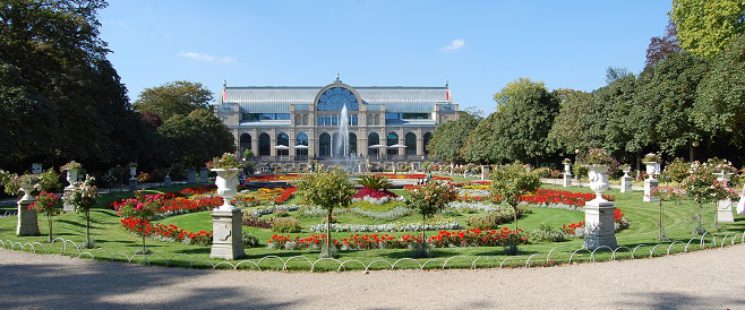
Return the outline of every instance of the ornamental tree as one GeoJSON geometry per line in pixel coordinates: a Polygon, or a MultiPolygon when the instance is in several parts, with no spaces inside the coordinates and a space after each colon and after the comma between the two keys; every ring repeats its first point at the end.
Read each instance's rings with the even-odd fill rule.
{"type": "Polygon", "coordinates": [[[458,119],[454,121],[449,121],[436,127],[432,137],[426,147],[429,152],[432,156],[444,161],[451,162],[462,162],[463,158],[461,154],[461,150],[470,133],[479,125],[480,118],[465,112],[461,112],[458,119]]]}
{"type": "Polygon", "coordinates": [[[693,232],[700,235],[704,234],[706,230],[703,226],[703,205],[706,200],[710,199],[714,201],[716,211],[716,201],[728,198],[735,198],[736,194],[729,189],[726,181],[719,181],[713,173],[719,172],[727,166],[726,164],[721,164],[718,159],[711,159],[705,163],[697,161],[691,163],[689,173],[691,174],[680,183],[681,188],[686,191],[687,195],[695,201],[699,209],[699,213],[696,218],[698,223],[693,232]]]}
{"type": "Polygon", "coordinates": [[[534,172],[529,170],[524,166],[518,163],[513,163],[496,170],[492,174],[492,194],[503,202],[505,202],[513,208],[515,233],[518,231],[518,220],[517,216],[518,212],[517,208],[520,201],[520,197],[529,194],[534,193],[540,186],[540,177],[534,172]]]}
{"type": "Polygon", "coordinates": [[[53,193],[43,191],[35,197],[35,202],[28,206],[29,209],[41,214],[45,214],[47,216],[49,232],[48,240],[51,244],[54,238],[53,231],[53,218],[58,212],[57,206],[59,205],[60,201],[60,197],[53,193]]]}
{"type": "Polygon", "coordinates": [[[344,208],[349,206],[356,191],[353,184],[349,179],[349,173],[339,169],[326,170],[322,169],[311,174],[304,175],[297,183],[297,194],[303,199],[305,203],[314,206],[319,206],[327,211],[327,221],[326,230],[327,234],[323,249],[320,254],[320,258],[333,258],[335,255],[335,250],[332,246],[331,241],[331,224],[333,220],[333,210],[336,208],[344,208]]]}
{"type": "Polygon", "coordinates": [[[426,236],[424,227],[427,219],[440,212],[451,202],[457,198],[457,191],[452,187],[444,183],[435,181],[416,188],[412,191],[406,201],[406,206],[417,211],[422,217],[422,224],[420,228],[421,234],[421,238],[420,247],[414,249],[413,256],[416,258],[428,257],[426,236]]]}
{"type": "Polygon", "coordinates": [[[677,200],[682,198],[687,193],[682,189],[677,187],[667,186],[659,186],[654,188],[653,188],[651,193],[653,197],[657,197],[659,200],[659,220],[658,225],[659,229],[658,240],[663,241],[667,241],[668,239],[665,234],[664,230],[663,217],[663,201],[677,200]]]}
{"type": "Polygon", "coordinates": [[[117,210],[120,216],[133,219],[137,222],[135,232],[142,237],[142,250],[136,254],[146,255],[150,252],[146,248],[146,237],[152,233],[151,228],[152,228],[149,221],[151,217],[155,215],[162,205],[163,198],[160,194],[152,195],[143,195],[139,191],[136,198],[127,199],[117,210]]]}
{"type": "Polygon", "coordinates": [[[75,182],[72,190],[65,193],[65,200],[70,202],[74,206],[76,213],[83,213],[86,220],[86,248],[92,248],[95,246],[90,237],[90,211],[95,205],[98,194],[98,189],[95,183],[95,178],[86,175],[86,180],[75,182]]]}
{"type": "Polygon", "coordinates": [[[712,57],[718,54],[730,39],[737,34],[745,31],[745,1],[739,0],[673,0],[671,15],[677,29],[677,36],[683,49],[698,55],[706,57],[712,57]]]}

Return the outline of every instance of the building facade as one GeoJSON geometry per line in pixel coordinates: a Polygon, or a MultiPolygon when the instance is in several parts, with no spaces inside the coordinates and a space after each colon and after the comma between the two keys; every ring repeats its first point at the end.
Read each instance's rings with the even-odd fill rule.
{"type": "Polygon", "coordinates": [[[427,157],[426,145],[438,124],[458,118],[458,105],[453,103],[447,83],[444,87],[353,87],[342,82],[338,76],[334,83],[321,87],[229,87],[225,85],[215,114],[232,131],[240,156],[249,148],[258,161],[306,161],[310,158],[324,160],[348,156],[360,158],[395,160],[423,160],[427,157]]]}

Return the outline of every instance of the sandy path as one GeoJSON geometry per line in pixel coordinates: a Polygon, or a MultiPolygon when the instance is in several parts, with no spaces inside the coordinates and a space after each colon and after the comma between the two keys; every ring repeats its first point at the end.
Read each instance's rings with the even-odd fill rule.
{"type": "Polygon", "coordinates": [[[732,247],[652,259],[586,264],[551,268],[427,271],[374,271],[367,275],[357,272],[311,274],[272,272],[192,270],[142,266],[81,260],[64,257],[0,250],[0,308],[140,308],[144,307],[179,308],[285,308],[398,309],[402,308],[431,309],[515,308],[526,309],[544,308],[619,309],[644,308],[745,309],[745,244],[732,247]]]}

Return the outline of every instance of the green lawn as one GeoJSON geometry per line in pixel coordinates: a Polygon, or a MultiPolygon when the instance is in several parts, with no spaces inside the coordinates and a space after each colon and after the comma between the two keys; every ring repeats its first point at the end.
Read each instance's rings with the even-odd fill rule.
{"type": "MultiPolygon", "coordinates": [[[[441,267],[444,260],[452,256],[465,256],[450,260],[447,267],[483,267],[504,265],[509,266],[523,266],[529,256],[533,256],[531,265],[544,263],[549,252],[553,250],[551,258],[558,263],[567,262],[573,251],[582,247],[582,238],[560,243],[543,242],[520,246],[520,257],[507,260],[500,247],[449,248],[433,250],[434,260],[428,263],[428,267],[441,267]],[[482,257],[474,262],[476,256],[482,257]]],[[[132,195],[128,193],[113,193],[103,197],[98,208],[92,212],[92,233],[99,248],[92,250],[82,250],[99,259],[130,260],[141,263],[146,261],[142,256],[132,256],[140,244],[140,238],[125,231],[119,223],[119,218],[113,210],[102,209],[111,201],[132,195]]],[[[642,192],[626,193],[611,190],[606,193],[616,197],[616,204],[625,214],[632,226],[617,234],[619,245],[632,249],[641,244],[647,244],[636,251],[635,257],[646,256],[657,242],[658,204],[641,202],[642,192]]],[[[148,240],[148,245],[155,253],[147,258],[147,263],[179,266],[212,267],[208,258],[210,247],[148,240]]],[[[681,252],[692,236],[691,231],[694,225],[692,217],[698,210],[691,201],[683,201],[678,205],[672,202],[666,202],[664,216],[667,236],[673,241],[680,241],[670,248],[671,252],[681,252]]],[[[544,222],[556,227],[583,219],[583,212],[535,207],[532,214],[526,214],[519,222],[520,227],[529,232],[544,222]]],[[[341,260],[356,259],[364,263],[384,260],[389,263],[377,262],[369,268],[390,268],[390,264],[399,259],[408,257],[410,251],[399,249],[382,249],[376,250],[341,252],[341,260]]],[[[55,216],[55,231],[57,236],[77,242],[84,241],[84,218],[74,213],[55,216]]],[[[0,240],[44,243],[47,237],[46,218],[40,218],[40,228],[43,236],[29,237],[15,237],[16,218],[12,216],[0,219],[0,240]]],[[[163,219],[161,223],[173,223],[190,231],[211,230],[210,212],[201,212],[163,219]]],[[[293,251],[271,250],[263,246],[246,250],[247,258],[253,260],[269,255],[276,255],[285,259],[299,254],[315,261],[318,251],[293,251]]],[[[737,223],[725,225],[716,234],[718,243],[724,235],[729,233],[728,244],[735,232],[739,243],[745,228],[745,218],[737,217],[737,223]]],[[[258,237],[264,245],[273,233],[269,230],[250,227],[243,228],[258,237]]],[[[707,229],[713,230],[714,206],[710,203],[705,206],[704,222],[707,229]]],[[[294,259],[286,264],[288,269],[310,269],[310,264],[303,260],[294,259]]],[[[282,269],[283,263],[278,259],[266,259],[261,262],[261,268],[282,269]]],[[[365,222],[376,223],[343,213],[336,220],[341,223],[365,222]]],[[[339,263],[324,261],[316,265],[316,270],[336,270],[339,263]]],[[[324,219],[318,218],[301,218],[301,226],[321,223],[324,219]]],[[[405,260],[398,263],[397,268],[419,267],[413,260],[405,260]]],[[[654,256],[666,254],[670,243],[654,248],[654,256]]],[[[590,257],[589,253],[579,252],[573,260],[587,261],[590,257]]],[[[403,222],[415,222],[419,220],[416,214],[397,220],[403,222]]],[[[616,256],[620,258],[630,258],[631,251],[619,250],[616,256]]],[[[603,252],[595,255],[598,260],[609,259],[611,254],[603,252]]],[[[62,251],[62,243],[58,242],[51,247],[55,253],[62,251]]],[[[345,269],[360,269],[360,265],[356,263],[345,264],[345,269]]],[[[464,225],[468,214],[453,218],[464,225]]],[[[688,250],[699,250],[698,242],[694,241],[688,250]]],[[[570,188],[574,191],[589,192],[587,188],[570,188]]],[[[76,254],[75,249],[67,248],[66,253],[70,255],[76,254]]],[[[335,237],[346,237],[350,233],[337,233],[335,237]]],[[[250,264],[242,264],[241,268],[254,267],[250,264]]],[[[711,235],[707,235],[706,240],[711,244],[711,235]]],[[[294,235],[309,235],[305,232],[294,235]]],[[[427,260],[419,260],[420,265],[427,260]]]]}

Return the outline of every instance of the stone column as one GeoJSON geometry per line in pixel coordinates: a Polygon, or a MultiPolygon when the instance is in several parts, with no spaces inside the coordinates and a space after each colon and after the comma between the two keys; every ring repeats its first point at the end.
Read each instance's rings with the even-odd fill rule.
{"type": "Polygon", "coordinates": [[[628,168],[622,172],[624,172],[624,174],[621,178],[621,187],[620,191],[623,193],[630,192],[632,192],[632,178],[629,174],[630,170],[628,168]]]}
{"type": "Polygon", "coordinates": [[[190,168],[187,172],[187,183],[192,184],[196,183],[196,171],[194,168],[190,168]]]}
{"type": "Polygon", "coordinates": [[[275,136],[272,136],[270,140],[270,156],[274,157],[277,156],[276,144],[276,140],[277,141],[275,136]]]}
{"type": "Polygon", "coordinates": [[[481,174],[480,178],[482,181],[487,179],[489,175],[489,166],[487,165],[482,165],[481,168],[481,174]]]}
{"type": "MultiPolygon", "coordinates": [[[[64,188],[64,193],[66,194],[73,190],[75,188],[74,184],[78,179],[78,169],[70,169],[68,170],[67,171],[67,180],[69,184],[68,186],[64,188]]],[[[74,210],[74,206],[70,203],[66,201],[64,201],[63,206],[63,211],[66,212],[73,212],[74,210]]],[[[64,199],[64,194],[63,196],[63,201],[64,199]]]]}
{"type": "Polygon", "coordinates": [[[205,167],[204,167],[200,169],[200,183],[207,183],[209,182],[208,175],[209,172],[207,168],[205,167]]]}
{"type": "MultiPolygon", "coordinates": [[[[717,223],[733,223],[734,219],[732,207],[734,203],[731,199],[726,199],[717,201],[717,223]]],[[[714,174],[718,176],[717,180],[720,182],[724,182],[728,183],[731,177],[732,173],[727,173],[723,171],[719,173],[714,174]]]]}
{"type": "Polygon", "coordinates": [[[131,191],[135,191],[137,187],[136,170],[137,166],[130,165],[129,169],[130,169],[129,189],[131,191]]]}
{"type": "Polygon", "coordinates": [[[607,247],[611,249],[616,249],[617,245],[617,241],[615,235],[615,221],[614,219],[615,207],[613,203],[604,199],[601,194],[609,188],[607,171],[609,167],[602,165],[590,165],[588,168],[591,182],[590,187],[596,193],[596,198],[590,201],[586,202],[584,209],[585,213],[584,240],[584,249],[593,250],[602,247],[607,247]]]}
{"type": "Polygon", "coordinates": [[[36,236],[40,235],[38,224],[37,215],[35,212],[28,209],[29,205],[33,203],[36,200],[30,195],[33,190],[33,188],[21,189],[24,191],[24,195],[17,203],[18,208],[16,236],[36,236]]]}
{"type": "Polygon", "coordinates": [[[422,136],[417,136],[416,143],[416,155],[419,156],[423,156],[424,154],[424,145],[422,136]]]}
{"type": "Polygon", "coordinates": [[[657,173],[657,163],[649,162],[645,164],[648,177],[644,182],[644,193],[643,202],[654,202],[658,201],[658,198],[652,196],[652,191],[659,186],[659,182],[654,177],[655,173],[657,173]]]}
{"type": "Polygon", "coordinates": [[[259,137],[258,135],[255,131],[251,133],[252,138],[251,140],[251,144],[250,149],[251,147],[251,152],[253,153],[254,157],[258,157],[259,155],[259,137]]]}
{"type": "Polygon", "coordinates": [[[172,180],[169,172],[164,178],[164,186],[166,187],[170,187],[172,184],[172,180]]]}

